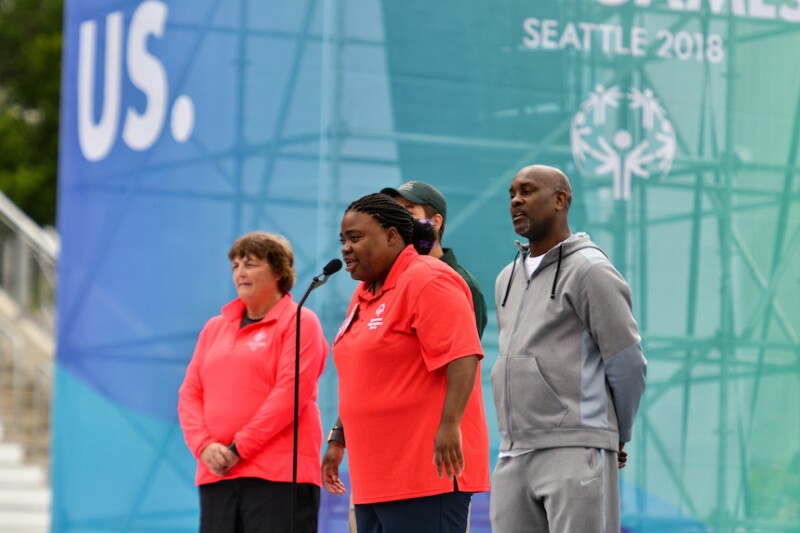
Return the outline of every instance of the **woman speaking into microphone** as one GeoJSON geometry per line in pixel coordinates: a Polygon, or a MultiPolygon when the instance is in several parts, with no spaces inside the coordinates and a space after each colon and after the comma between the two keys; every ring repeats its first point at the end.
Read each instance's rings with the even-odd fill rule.
{"type": "Polygon", "coordinates": [[[361,281],[353,294],[346,317],[334,341],[333,352],[339,380],[339,420],[328,436],[329,445],[322,463],[323,485],[334,495],[346,492],[337,472],[346,448],[358,531],[433,533],[465,532],[471,493],[489,491],[489,444],[480,384],[480,360],[483,356],[473,312],[470,290],[462,278],[443,261],[418,253],[417,248],[430,250],[435,239],[431,226],[415,221],[405,208],[385,194],[371,194],[351,203],[342,218],[340,233],[343,260],[352,278],[361,281]]]}

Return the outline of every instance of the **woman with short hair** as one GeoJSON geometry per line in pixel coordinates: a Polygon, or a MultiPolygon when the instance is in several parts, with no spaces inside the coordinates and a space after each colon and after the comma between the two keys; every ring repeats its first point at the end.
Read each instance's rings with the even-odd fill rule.
{"type": "MultiPolygon", "coordinates": [[[[237,239],[229,250],[233,280],[238,297],[223,307],[220,314],[210,319],[201,332],[179,394],[178,412],[187,445],[197,460],[196,482],[199,487],[201,512],[200,533],[289,531],[290,525],[293,437],[294,387],[297,306],[289,292],[295,281],[292,247],[283,236],[262,232],[251,232],[237,239]]],[[[316,532],[321,479],[319,456],[322,440],[320,412],[317,403],[317,382],[323,370],[328,349],[318,318],[310,309],[301,308],[298,470],[298,489],[295,532],[316,532]]]]}

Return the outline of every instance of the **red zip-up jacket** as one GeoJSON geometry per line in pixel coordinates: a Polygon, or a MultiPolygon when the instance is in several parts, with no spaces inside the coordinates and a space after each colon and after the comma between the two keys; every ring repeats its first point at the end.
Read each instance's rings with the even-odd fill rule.
{"type": "MultiPolygon", "coordinates": [[[[245,306],[239,298],[222,307],[221,314],[210,319],[201,332],[183,383],[179,391],[178,412],[186,443],[198,462],[195,482],[200,485],[233,478],[252,477],[281,482],[292,482],[292,467],[296,304],[287,293],[261,321],[239,329],[245,306]],[[224,478],[213,474],[199,458],[202,451],[209,443],[218,442],[227,445],[234,440],[241,459],[224,478]]],[[[322,434],[317,383],[323,370],[329,347],[317,317],[310,309],[301,308],[301,323],[298,462],[298,483],[321,484],[320,461],[322,434]]]]}

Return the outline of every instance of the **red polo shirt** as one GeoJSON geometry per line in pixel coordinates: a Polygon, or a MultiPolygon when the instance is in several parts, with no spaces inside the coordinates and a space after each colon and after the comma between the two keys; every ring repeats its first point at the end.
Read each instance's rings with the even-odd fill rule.
{"type": "MultiPolygon", "coordinates": [[[[435,258],[420,255],[408,245],[397,258],[381,290],[374,296],[363,282],[355,291],[345,320],[334,342],[333,352],[339,378],[340,415],[345,429],[354,502],[360,504],[399,500],[453,492],[453,481],[438,477],[433,461],[433,446],[445,399],[447,364],[460,357],[483,354],[476,327],[469,288],[461,277],[446,264],[435,258]]],[[[459,490],[466,492],[489,491],[489,442],[482,396],[479,365],[474,387],[461,423],[465,469],[457,481],[459,490]]]]}
{"type": "MultiPolygon", "coordinates": [[[[246,305],[238,298],[225,306],[220,315],[210,319],[201,332],[179,394],[178,412],[187,445],[197,459],[196,484],[201,485],[231,478],[252,477],[281,482],[291,482],[292,473],[295,350],[297,305],[287,293],[260,322],[239,328],[246,305]],[[199,458],[203,449],[212,442],[229,443],[234,439],[241,459],[224,478],[214,475],[199,458]]],[[[300,483],[321,484],[320,455],[322,436],[317,383],[324,367],[328,349],[318,318],[311,310],[302,307],[301,314],[298,468],[297,477],[300,483]]]]}

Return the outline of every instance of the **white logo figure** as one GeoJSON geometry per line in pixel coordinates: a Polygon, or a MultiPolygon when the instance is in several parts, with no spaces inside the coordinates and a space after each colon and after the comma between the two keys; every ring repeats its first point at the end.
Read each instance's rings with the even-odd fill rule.
{"type": "Polygon", "coordinates": [[[386,305],[382,303],[378,307],[375,312],[375,317],[370,320],[367,327],[371,330],[374,330],[379,327],[383,324],[383,319],[380,315],[385,311],[386,305]]]}
{"type": "Polygon", "coordinates": [[[266,345],[265,339],[266,335],[263,330],[256,333],[253,337],[247,344],[248,348],[252,351],[256,351],[264,348],[266,345]]]}
{"type": "Polygon", "coordinates": [[[580,172],[588,176],[612,175],[614,199],[630,200],[632,175],[648,180],[654,174],[663,180],[669,172],[676,151],[676,138],[674,129],[665,111],[651,89],[640,90],[632,87],[629,93],[623,94],[617,86],[606,88],[598,84],[581,105],[571,124],[570,139],[573,158],[580,172]],[[627,100],[627,106],[621,108],[622,100],[627,100]]]}

